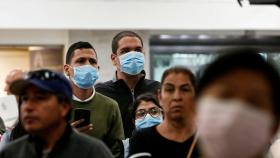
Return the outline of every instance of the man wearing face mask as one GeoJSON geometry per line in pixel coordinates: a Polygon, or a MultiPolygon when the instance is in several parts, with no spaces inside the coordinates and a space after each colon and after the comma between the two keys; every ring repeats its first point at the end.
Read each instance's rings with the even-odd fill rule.
{"type": "Polygon", "coordinates": [[[114,100],[99,93],[95,91],[94,84],[98,78],[98,74],[99,68],[96,52],[90,43],[86,42],[78,42],[71,45],[68,50],[66,57],[66,63],[64,66],[64,73],[68,76],[73,89],[73,110],[80,108],[90,110],[90,124],[85,126],[79,127],[84,120],[73,121],[72,126],[76,128],[78,131],[86,133],[92,136],[103,140],[110,149],[115,157],[122,157],[121,153],[122,149],[122,144],[121,140],[124,138],[124,134],[123,129],[121,118],[120,111],[117,104],[114,100]]]}
{"type": "Polygon", "coordinates": [[[117,101],[121,112],[124,129],[125,135],[126,138],[130,137],[134,128],[134,126],[131,120],[128,110],[132,105],[136,97],[144,93],[148,92],[155,93],[159,88],[160,83],[156,81],[152,80],[145,79],[144,63],[145,63],[143,44],[142,38],[134,32],[130,31],[122,31],[115,36],[112,41],[112,50],[111,59],[113,64],[116,68],[116,72],[112,80],[102,83],[96,85],[96,91],[101,93],[117,101]]]}

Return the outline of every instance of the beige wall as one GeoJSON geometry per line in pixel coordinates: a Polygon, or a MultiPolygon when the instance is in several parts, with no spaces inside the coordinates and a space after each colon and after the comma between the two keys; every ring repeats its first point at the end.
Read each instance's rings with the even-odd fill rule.
{"type": "Polygon", "coordinates": [[[21,69],[26,71],[29,70],[29,53],[27,49],[0,49],[0,73],[1,71],[0,80],[0,96],[3,96],[7,94],[4,92],[5,82],[5,78],[6,76],[11,70],[16,69],[21,69]]]}

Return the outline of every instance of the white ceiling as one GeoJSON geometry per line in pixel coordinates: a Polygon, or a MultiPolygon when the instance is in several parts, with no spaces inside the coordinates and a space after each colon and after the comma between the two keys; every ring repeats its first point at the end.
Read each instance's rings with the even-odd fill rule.
{"type": "Polygon", "coordinates": [[[160,29],[181,30],[245,30],[280,30],[280,9],[275,6],[246,6],[242,8],[238,5],[237,0],[23,0],[0,0],[0,29],[149,29],[156,30],[160,29]]]}

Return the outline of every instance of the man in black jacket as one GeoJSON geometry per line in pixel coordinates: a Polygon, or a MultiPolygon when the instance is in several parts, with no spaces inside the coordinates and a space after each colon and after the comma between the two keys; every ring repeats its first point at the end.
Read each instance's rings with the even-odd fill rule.
{"type": "Polygon", "coordinates": [[[20,96],[22,102],[20,107],[21,119],[23,125],[28,134],[10,143],[1,151],[0,156],[2,158],[46,158],[50,157],[61,158],[77,157],[82,158],[87,158],[96,157],[102,158],[106,157],[111,158],[113,157],[108,148],[103,143],[98,140],[77,132],[72,129],[68,122],[70,115],[72,95],[72,89],[67,79],[60,74],[47,70],[39,70],[28,73],[25,79],[15,81],[11,84],[10,89],[12,93],[20,96]]]}
{"type": "Polygon", "coordinates": [[[113,64],[116,68],[116,72],[113,80],[110,80],[104,83],[100,83],[95,86],[97,92],[99,92],[107,96],[112,98],[117,101],[121,112],[124,129],[125,137],[127,138],[131,136],[134,126],[128,113],[128,110],[132,105],[136,97],[143,93],[149,92],[154,93],[159,89],[160,83],[153,80],[145,79],[144,65],[145,61],[143,45],[142,39],[139,35],[134,32],[130,31],[122,31],[115,36],[112,41],[112,50],[111,59],[113,64]]]}

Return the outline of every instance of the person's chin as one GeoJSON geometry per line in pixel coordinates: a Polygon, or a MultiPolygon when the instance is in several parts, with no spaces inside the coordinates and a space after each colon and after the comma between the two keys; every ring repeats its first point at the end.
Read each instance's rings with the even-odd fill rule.
{"type": "Polygon", "coordinates": [[[175,111],[170,114],[170,118],[173,120],[178,120],[176,121],[184,119],[184,114],[180,111],[175,111]]]}
{"type": "Polygon", "coordinates": [[[38,132],[38,130],[39,132],[41,128],[39,127],[40,126],[34,123],[30,123],[28,124],[24,124],[24,128],[28,133],[33,134],[38,132]]]}

